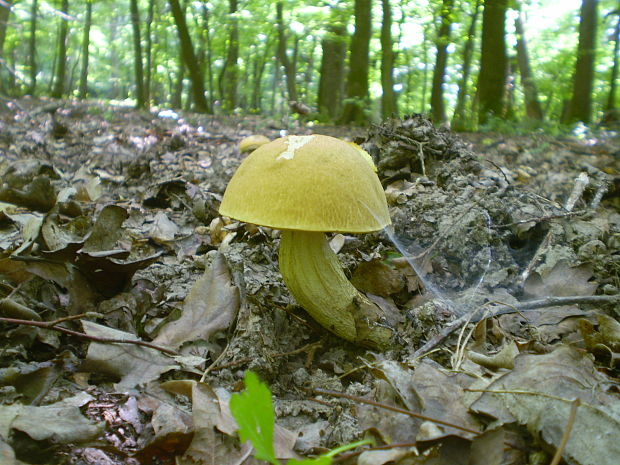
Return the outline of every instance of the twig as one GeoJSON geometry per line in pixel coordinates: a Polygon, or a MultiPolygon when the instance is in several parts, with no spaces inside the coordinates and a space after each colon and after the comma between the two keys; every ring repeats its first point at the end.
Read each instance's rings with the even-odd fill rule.
{"type": "MultiPolygon", "coordinates": [[[[553,243],[555,239],[555,235],[552,228],[547,233],[534,255],[520,277],[520,284],[522,285],[529,276],[539,259],[553,243]]],[[[572,212],[575,205],[582,196],[587,185],[589,184],[590,180],[586,172],[582,172],[577,177],[571,193],[565,203],[564,208],[566,212],[572,212]]]]}
{"type": "Polygon", "coordinates": [[[569,415],[565,429],[560,443],[556,451],[552,461],[549,465],[558,465],[562,459],[562,455],[569,438],[576,417],[577,409],[580,404],[580,399],[576,398],[572,403],[571,409],[569,415]]]}
{"type": "Polygon", "coordinates": [[[338,457],[333,459],[332,463],[338,463],[343,462],[349,459],[357,456],[364,452],[370,451],[383,450],[388,450],[400,448],[412,448],[417,447],[417,442],[412,442],[410,443],[396,443],[370,447],[362,449],[348,453],[339,455],[338,457]]]}
{"type": "Polygon", "coordinates": [[[99,343],[109,343],[132,344],[154,349],[167,354],[175,356],[180,354],[171,349],[153,344],[145,341],[137,340],[110,338],[94,336],[62,327],[55,324],[50,325],[50,322],[43,322],[17,319],[0,317],[0,322],[1,322],[26,326],[31,326],[58,331],[69,335],[99,343]]]}
{"type": "Polygon", "coordinates": [[[596,295],[594,296],[573,296],[551,297],[527,301],[516,305],[510,305],[499,302],[488,302],[485,307],[491,304],[499,305],[501,307],[492,310],[487,314],[482,312],[482,308],[477,309],[473,312],[468,313],[451,322],[436,335],[415,351],[412,357],[414,359],[418,358],[427,353],[442,342],[450,335],[464,324],[472,323],[476,323],[484,318],[490,318],[506,314],[549,307],[583,304],[611,303],[620,302],[620,295],[596,295]]]}
{"type": "Polygon", "coordinates": [[[477,436],[482,433],[481,432],[455,424],[416,413],[409,410],[396,407],[371,400],[351,395],[341,392],[329,390],[321,388],[312,389],[315,393],[333,396],[335,397],[344,398],[360,403],[371,405],[384,409],[407,415],[416,418],[456,429],[473,434],[477,436]]]}

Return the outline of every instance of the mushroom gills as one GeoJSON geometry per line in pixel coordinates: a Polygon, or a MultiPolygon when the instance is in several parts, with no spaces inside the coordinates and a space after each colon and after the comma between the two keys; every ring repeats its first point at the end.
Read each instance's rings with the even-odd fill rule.
{"type": "Polygon", "coordinates": [[[375,349],[384,349],[388,347],[393,333],[385,324],[382,310],[354,287],[345,276],[337,256],[330,247],[324,233],[296,230],[283,230],[281,234],[279,261],[281,272],[285,283],[299,304],[322,326],[343,339],[375,349]]]}

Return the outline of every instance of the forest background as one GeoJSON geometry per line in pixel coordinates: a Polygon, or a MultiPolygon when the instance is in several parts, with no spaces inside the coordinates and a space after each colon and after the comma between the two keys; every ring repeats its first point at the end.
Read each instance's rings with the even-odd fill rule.
{"type": "Polygon", "coordinates": [[[473,130],[483,127],[501,128],[504,121],[517,121],[526,128],[552,128],[580,121],[586,123],[617,119],[617,91],[620,25],[620,3],[616,0],[546,0],[512,1],[504,0],[350,1],[176,0],[0,0],[0,92],[7,96],[43,96],[120,101],[142,108],[184,108],[199,112],[221,114],[258,114],[279,118],[300,113],[305,120],[362,124],[396,114],[429,113],[436,124],[450,122],[454,130],[473,130]]]}

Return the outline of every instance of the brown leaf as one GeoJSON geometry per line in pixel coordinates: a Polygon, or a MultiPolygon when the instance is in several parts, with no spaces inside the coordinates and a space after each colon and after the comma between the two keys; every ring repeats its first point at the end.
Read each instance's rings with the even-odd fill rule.
{"type": "Polygon", "coordinates": [[[193,341],[198,339],[208,341],[212,335],[219,331],[225,330],[233,323],[239,308],[239,289],[231,283],[231,276],[224,256],[218,252],[211,265],[202,277],[195,282],[185,301],[183,311],[180,318],[164,326],[155,340],[155,343],[166,345],[176,348],[186,342],[193,341]]]}
{"type": "Polygon", "coordinates": [[[565,260],[560,260],[549,272],[542,276],[537,273],[532,273],[527,279],[524,284],[524,295],[526,299],[533,299],[554,296],[588,296],[593,295],[599,284],[588,281],[592,276],[592,270],[590,266],[586,264],[573,267],[569,266],[565,260]]]}
{"type": "Polygon", "coordinates": [[[563,456],[568,463],[582,465],[615,465],[620,454],[620,405],[617,395],[609,394],[603,390],[609,380],[597,371],[590,357],[570,347],[562,347],[551,353],[542,355],[522,354],[516,358],[514,370],[502,376],[488,387],[488,391],[498,391],[498,393],[486,392],[470,407],[475,411],[498,419],[499,424],[515,422],[527,426],[528,430],[543,442],[554,447],[559,445],[566,427],[573,399],[579,398],[581,402],[563,456]]]}

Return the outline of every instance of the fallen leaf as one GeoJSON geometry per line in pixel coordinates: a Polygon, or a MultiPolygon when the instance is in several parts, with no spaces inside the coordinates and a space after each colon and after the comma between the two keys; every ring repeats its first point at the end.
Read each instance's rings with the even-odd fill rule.
{"type": "MultiPolygon", "coordinates": [[[[144,384],[157,378],[163,373],[178,367],[171,358],[166,356],[157,350],[133,344],[105,343],[91,342],[84,362],[81,368],[82,371],[103,373],[120,378],[117,389],[128,389],[140,384],[144,384]]],[[[82,324],[86,333],[92,336],[125,340],[137,340],[137,336],[84,320],[82,324]]]]}
{"type": "Polygon", "coordinates": [[[543,275],[536,273],[532,273],[525,282],[523,292],[525,299],[534,299],[552,296],[588,296],[593,295],[599,284],[588,280],[592,277],[592,267],[586,264],[573,267],[569,266],[567,261],[561,259],[549,272],[543,275]]]}
{"type": "Polygon", "coordinates": [[[194,283],[185,301],[182,314],[180,318],[165,325],[155,339],[155,343],[166,345],[176,348],[187,342],[198,340],[209,341],[212,335],[229,327],[236,317],[239,307],[239,290],[232,284],[230,272],[223,254],[218,251],[206,273],[194,283]]]}
{"type": "Polygon", "coordinates": [[[617,465],[620,454],[620,403],[617,396],[603,391],[609,380],[597,371],[590,357],[570,347],[562,347],[551,353],[542,355],[521,354],[515,360],[515,368],[489,385],[487,391],[470,407],[476,412],[496,418],[499,424],[517,422],[528,427],[529,432],[545,443],[557,448],[565,431],[573,399],[580,399],[581,404],[577,410],[577,414],[562,457],[570,464],[585,465],[617,465]]]}

